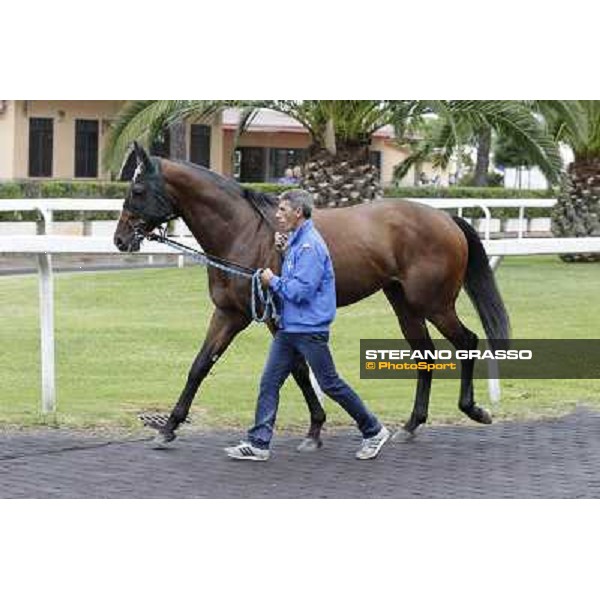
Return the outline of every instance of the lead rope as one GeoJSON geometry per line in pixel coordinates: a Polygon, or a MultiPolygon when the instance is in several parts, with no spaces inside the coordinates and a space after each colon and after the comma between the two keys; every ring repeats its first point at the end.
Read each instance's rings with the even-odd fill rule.
{"type": "Polygon", "coordinates": [[[178,250],[190,257],[197,263],[212,267],[232,275],[242,277],[251,280],[251,310],[252,320],[260,324],[272,319],[278,325],[280,317],[278,313],[274,296],[270,288],[264,290],[261,284],[260,277],[263,269],[252,269],[218,257],[213,257],[200,250],[194,249],[179,242],[175,242],[167,237],[166,227],[159,229],[159,234],[151,233],[143,236],[147,239],[161,243],[178,250]],[[262,314],[258,315],[257,299],[264,307],[262,314]]]}
{"type": "Polygon", "coordinates": [[[263,323],[271,319],[278,325],[280,318],[277,309],[274,296],[270,288],[264,289],[259,278],[263,270],[259,269],[255,271],[252,277],[251,308],[252,316],[253,320],[259,323],[263,323]],[[264,307],[262,315],[259,316],[257,312],[256,301],[257,296],[264,307]]]}

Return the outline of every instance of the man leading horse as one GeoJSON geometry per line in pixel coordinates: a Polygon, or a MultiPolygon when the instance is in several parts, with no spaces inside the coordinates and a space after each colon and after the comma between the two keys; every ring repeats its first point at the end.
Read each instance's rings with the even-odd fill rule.
{"type": "MultiPolygon", "coordinates": [[[[477,349],[478,337],[463,324],[456,312],[455,305],[460,289],[464,287],[477,311],[492,349],[504,346],[509,334],[509,318],[495,281],[484,247],[475,230],[464,220],[418,203],[400,200],[385,200],[344,208],[313,211],[314,226],[327,244],[335,276],[337,306],[346,306],[382,290],[392,307],[404,336],[415,350],[435,350],[426,323],[431,323],[459,350],[477,349]]],[[[240,264],[250,270],[266,266],[277,272],[281,259],[273,244],[275,203],[274,198],[244,188],[234,181],[197,165],[148,156],[136,143],[135,148],[138,167],[129,189],[114,237],[115,244],[122,251],[138,251],[142,239],[158,226],[175,217],[181,217],[202,248],[211,255],[240,264]]],[[[186,383],[166,422],[159,425],[157,438],[162,443],[171,443],[176,437],[175,431],[185,421],[199,386],[236,336],[252,322],[252,287],[250,281],[234,277],[210,266],[207,268],[210,296],[215,307],[204,342],[190,369],[186,383]]],[[[302,358],[294,367],[292,373],[303,394],[310,412],[310,424],[304,448],[318,449],[325,413],[311,384],[307,362],[302,358]]],[[[461,411],[477,423],[491,423],[490,413],[475,402],[473,384],[474,358],[461,360],[461,379],[458,405],[461,411]]],[[[419,370],[413,409],[402,430],[411,435],[427,420],[432,378],[432,371],[419,370]]],[[[268,325],[274,335],[277,327],[271,321],[268,325]]]]}
{"type": "Polygon", "coordinates": [[[389,432],[367,408],[354,390],[338,375],[328,345],[330,325],[334,319],[336,310],[335,275],[327,246],[312,222],[313,199],[307,191],[293,190],[281,195],[276,215],[280,231],[288,235],[281,276],[275,275],[269,267],[262,271],[261,282],[275,293],[281,305],[278,329],[275,334],[261,380],[254,426],[248,431],[247,438],[237,446],[225,449],[232,459],[261,461],[268,460],[278,406],[280,389],[300,357],[304,358],[312,370],[322,391],[339,404],[355,421],[363,437],[362,444],[355,456],[360,460],[374,459],[390,436],[389,432]]]}

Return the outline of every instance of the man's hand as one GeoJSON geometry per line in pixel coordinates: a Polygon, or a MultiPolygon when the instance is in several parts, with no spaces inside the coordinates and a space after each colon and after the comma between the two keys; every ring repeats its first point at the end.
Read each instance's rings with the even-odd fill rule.
{"type": "Polygon", "coordinates": [[[274,235],[275,239],[275,247],[278,252],[284,253],[287,247],[287,242],[288,236],[285,234],[276,231],[274,235]]]}
{"type": "Polygon", "coordinates": [[[265,268],[261,273],[260,277],[262,286],[266,288],[268,287],[271,280],[274,276],[274,275],[270,268],[265,268]]]}

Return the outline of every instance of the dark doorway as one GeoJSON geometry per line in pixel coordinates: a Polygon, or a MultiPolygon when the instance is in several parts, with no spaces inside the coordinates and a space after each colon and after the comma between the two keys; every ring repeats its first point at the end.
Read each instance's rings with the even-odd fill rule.
{"type": "Polygon", "coordinates": [[[29,150],[28,173],[29,177],[52,177],[53,150],[53,119],[49,118],[29,118],[29,150]]]}
{"type": "Polygon", "coordinates": [[[88,120],[76,119],[75,124],[75,177],[94,178],[98,177],[98,142],[99,132],[97,120],[88,120]]]}
{"type": "Polygon", "coordinates": [[[190,161],[194,163],[210,169],[211,127],[207,125],[191,124],[190,141],[190,161]]]}
{"type": "Polygon", "coordinates": [[[266,149],[261,147],[244,147],[239,149],[241,153],[240,172],[240,182],[264,182],[266,174],[266,149]]]}

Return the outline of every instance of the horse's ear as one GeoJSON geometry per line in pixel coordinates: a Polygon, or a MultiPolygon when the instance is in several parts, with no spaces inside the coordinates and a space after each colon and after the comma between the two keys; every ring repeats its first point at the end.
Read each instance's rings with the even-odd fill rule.
{"type": "Polygon", "coordinates": [[[143,147],[138,144],[137,141],[134,141],[134,149],[138,166],[139,165],[143,165],[145,172],[149,173],[153,171],[153,166],[151,162],[150,158],[146,152],[143,147]]]}

